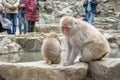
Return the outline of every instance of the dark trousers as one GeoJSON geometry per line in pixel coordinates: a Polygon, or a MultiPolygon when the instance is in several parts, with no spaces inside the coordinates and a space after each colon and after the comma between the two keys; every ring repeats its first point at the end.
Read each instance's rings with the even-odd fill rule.
{"type": "Polygon", "coordinates": [[[35,24],[35,22],[33,21],[28,21],[28,32],[34,32],[35,24]]]}
{"type": "Polygon", "coordinates": [[[0,32],[3,32],[7,30],[3,28],[1,22],[0,23],[0,32]]]}

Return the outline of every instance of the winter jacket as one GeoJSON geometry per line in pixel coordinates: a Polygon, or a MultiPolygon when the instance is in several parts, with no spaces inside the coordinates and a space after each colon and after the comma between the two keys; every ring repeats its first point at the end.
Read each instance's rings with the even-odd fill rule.
{"type": "MultiPolygon", "coordinates": [[[[94,13],[96,13],[96,7],[98,3],[97,0],[92,0],[90,1],[91,5],[92,11],[94,13]]],[[[85,2],[84,1],[83,7],[85,7],[85,11],[87,14],[87,10],[88,0],[85,2]]]]}
{"type": "Polygon", "coordinates": [[[29,21],[36,21],[34,22],[39,21],[39,13],[37,9],[37,4],[36,0],[25,0],[26,8],[26,19],[29,21]]]}
{"type": "Polygon", "coordinates": [[[2,0],[5,7],[6,14],[7,13],[18,13],[18,10],[19,0],[2,0]],[[12,11],[8,8],[12,7],[13,5],[16,9],[13,11],[12,11]]]}

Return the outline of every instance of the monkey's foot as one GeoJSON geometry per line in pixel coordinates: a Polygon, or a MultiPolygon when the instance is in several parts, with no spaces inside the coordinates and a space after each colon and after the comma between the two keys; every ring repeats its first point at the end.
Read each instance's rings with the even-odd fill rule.
{"type": "Polygon", "coordinates": [[[83,62],[87,63],[91,61],[88,60],[84,60],[83,58],[79,58],[79,62],[83,62]]]}
{"type": "Polygon", "coordinates": [[[53,63],[51,61],[47,61],[47,64],[51,65],[53,63]]]}

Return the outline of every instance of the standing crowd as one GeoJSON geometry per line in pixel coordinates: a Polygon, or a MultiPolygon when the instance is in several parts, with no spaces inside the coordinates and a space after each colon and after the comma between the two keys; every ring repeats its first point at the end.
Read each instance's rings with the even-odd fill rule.
{"type": "MultiPolygon", "coordinates": [[[[37,0],[0,0],[0,17],[2,20],[3,14],[5,14],[5,17],[12,22],[12,28],[10,29],[6,29],[8,34],[16,34],[17,22],[18,20],[19,34],[22,34],[22,22],[24,26],[23,33],[26,34],[28,32],[34,32],[35,22],[39,21],[39,13],[38,8],[39,8],[37,0]],[[5,13],[3,13],[4,11],[5,13]]],[[[3,31],[1,27],[1,22],[0,24],[0,31],[1,29],[0,33],[1,32],[3,31]]]]}

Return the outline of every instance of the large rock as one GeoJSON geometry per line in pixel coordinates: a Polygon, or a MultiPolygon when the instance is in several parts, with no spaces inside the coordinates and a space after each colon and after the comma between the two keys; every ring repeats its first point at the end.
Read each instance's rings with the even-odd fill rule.
{"type": "Polygon", "coordinates": [[[101,61],[91,62],[90,65],[90,69],[91,75],[93,79],[91,80],[120,80],[120,59],[104,59],[101,61]]]}
{"type": "Polygon", "coordinates": [[[6,54],[18,52],[21,50],[21,46],[13,41],[12,41],[8,35],[1,35],[0,33],[0,54],[6,54]]]}
{"type": "Polygon", "coordinates": [[[21,50],[21,46],[18,44],[14,42],[12,43],[7,45],[9,52],[9,53],[13,53],[18,52],[21,50]]]}
{"type": "Polygon", "coordinates": [[[38,62],[24,63],[2,63],[1,61],[0,66],[0,78],[2,78],[6,80],[82,80],[86,77],[88,66],[88,65],[84,63],[80,63],[80,62],[75,64],[75,65],[70,66],[66,67],[64,67],[61,65],[48,65],[44,63],[46,62],[40,61],[42,62],[38,62]]]}
{"type": "Polygon", "coordinates": [[[15,41],[19,44],[21,45],[21,46],[24,50],[25,51],[40,51],[42,43],[42,40],[38,37],[15,37],[15,41]]]}

